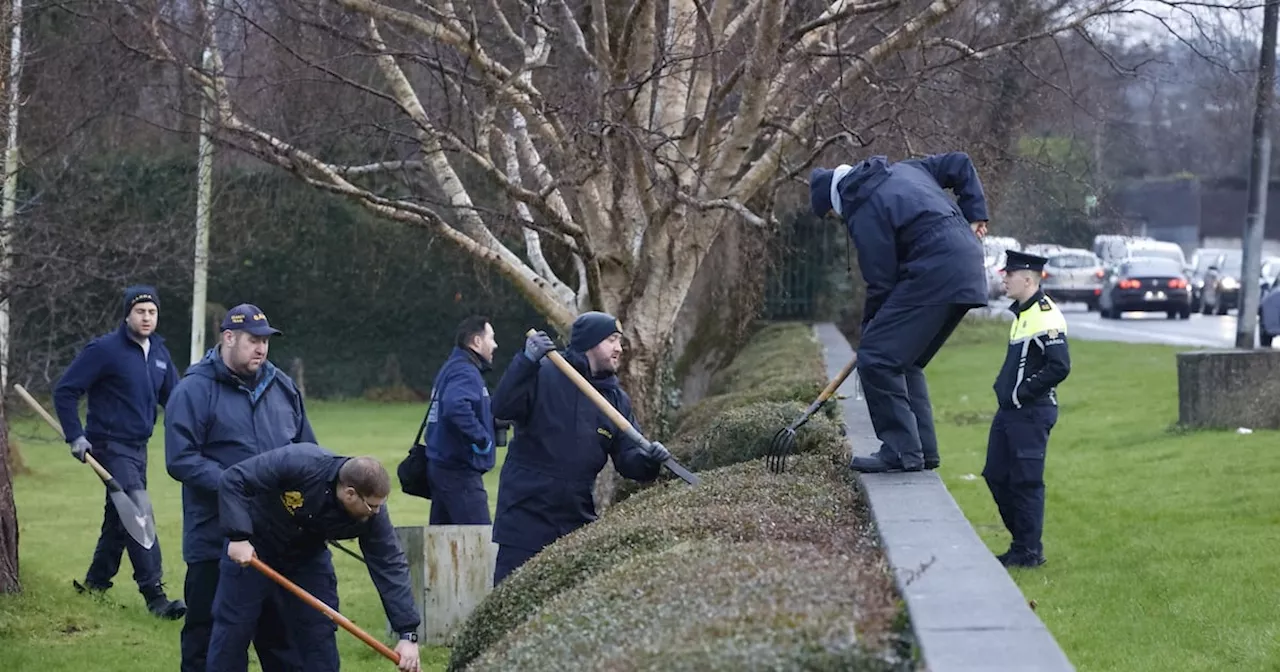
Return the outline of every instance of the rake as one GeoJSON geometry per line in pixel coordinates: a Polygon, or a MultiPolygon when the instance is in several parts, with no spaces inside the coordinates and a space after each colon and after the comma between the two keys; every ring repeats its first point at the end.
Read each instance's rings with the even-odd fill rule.
{"type": "Polygon", "coordinates": [[[774,436],[767,454],[766,464],[773,473],[784,473],[786,465],[786,460],[794,446],[796,435],[796,430],[802,426],[833,396],[835,392],[855,368],[857,359],[856,353],[836,377],[828,383],[819,395],[799,417],[786,427],[778,431],[774,436]]]}

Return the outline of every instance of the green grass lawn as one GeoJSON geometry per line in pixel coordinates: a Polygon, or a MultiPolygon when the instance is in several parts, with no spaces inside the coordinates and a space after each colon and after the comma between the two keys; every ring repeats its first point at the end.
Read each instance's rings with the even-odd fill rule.
{"type": "MultiPolygon", "coordinates": [[[[1038,602],[1038,614],[1080,670],[1259,670],[1280,668],[1280,621],[1275,617],[1280,598],[1280,496],[1280,432],[1182,432],[1172,428],[1177,419],[1176,347],[1071,341],[1072,375],[1059,389],[1060,417],[1048,444],[1045,551],[1049,564],[1037,570],[1015,570],[1014,578],[1027,597],[1038,602]]],[[[962,330],[927,368],[944,462],[940,473],[962,509],[993,552],[1003,552],[1009,541],[981,475],[989,423],[996,402],[990,388],[1005,352],[1008,323],[962,330]]]]}
{"type": "MultiPolygon", "coordinates": [[[[147,613],[133,581],[127,554],[113,588],[101,599],[76,594],[70,581],[82,580],[95,545],[102,516],[103,487],[88,467],[71,459],[66,448],[47,425],[26,417],[14,420],[12,431],[32,472],[18,477],[15,483],[20,529],[20,560],[24,594],[0,597],[0,670],[82,671],[87,670],[171,671],[178,668],[180,622],[160,621],[147,613]]],[[[321,444],[342,454],[366,454],[378,457],[392,472],[407,450],[426,406],[419,404],[394,404],[309,402],[308,411],[321,444]]],[[[165,473],[161,423],[150,446],[149,484],[164,561],[165,579],[170,597],[181,597],[185,566],[181,559],[181,522],[180,485],[165,473]]],[[[335,550],[333,554],[340,590],[340,611],[374,636],[384,636],[385,615],[363,564],[335,550]]],[[[392,665],[343,629],[337,633],[344,670],[389,670],[392,665]]],[[[396,487],[388,504],[395,524],[402,526],[427,524],[430,502],[402,494],[396,487]]],[[[443,670],[448,658],[447,648],[423,648],[424,669],[443,670]]],[[[498,468],[486,476],[491,509],[496,501],[498,468]]],[[[354,540],[346,546],[358,551],[354,540]]],[[[505,453],[500,449],[499,466],[505,453]]]]}

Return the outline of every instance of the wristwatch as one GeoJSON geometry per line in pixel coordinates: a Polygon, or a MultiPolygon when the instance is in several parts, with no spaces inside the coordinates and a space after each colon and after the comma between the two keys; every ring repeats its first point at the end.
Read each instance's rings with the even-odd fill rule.
{"type": "Polygon", "coordinates": [[[418,635],[416,631],[409,632],[405,632],[400,634],[399,638],[403,641],[408,641],[416,644],[419,640],[418,635]]]}

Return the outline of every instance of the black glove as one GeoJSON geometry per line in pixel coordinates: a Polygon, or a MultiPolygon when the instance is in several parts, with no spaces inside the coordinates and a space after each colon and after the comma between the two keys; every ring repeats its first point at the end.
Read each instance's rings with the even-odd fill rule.
{"type": "Polygon", "coordinates": [[[660,464],[664,462],[671,457],[669,450],[659,442],[654,441],[645,446],[641,446],[641,452],[651,461],[655,463],[660,464]]]}
{"type": "Polygon", "coordinates": [[[500,446],[504,446],[508,445],[509,435],[512,423],[501,420],[496,420],[494,424],[495,434],[495,445],[500,446]]]}
{"type": "Polygon", "coordinates": [[[556,350],[556,346],[549,336],[543,331],[539,331],[527,337],[524,350],[524,354],[532,361],[537,362],[549,352],[556,350]]]}
{"type": "Polygon", "coordinates": [[[91,451],[91,444],[83,435],[70,442],[70,451],[72,456],[81,462],[85,462],[85,454],[91,451]]]}

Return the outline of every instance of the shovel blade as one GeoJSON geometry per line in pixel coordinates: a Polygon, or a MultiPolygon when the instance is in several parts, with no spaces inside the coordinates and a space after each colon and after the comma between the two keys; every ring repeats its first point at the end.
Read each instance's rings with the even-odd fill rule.
{"type": "Polygon", "coordinates": [[[139,507],[138,503],[121,489],[112,489],[110,493],[111,500],[125,530],[135,541],[148,550],[152,548],[156,539],[153,519],[150,513],[149,500],[145,509],[139,507]]]}

